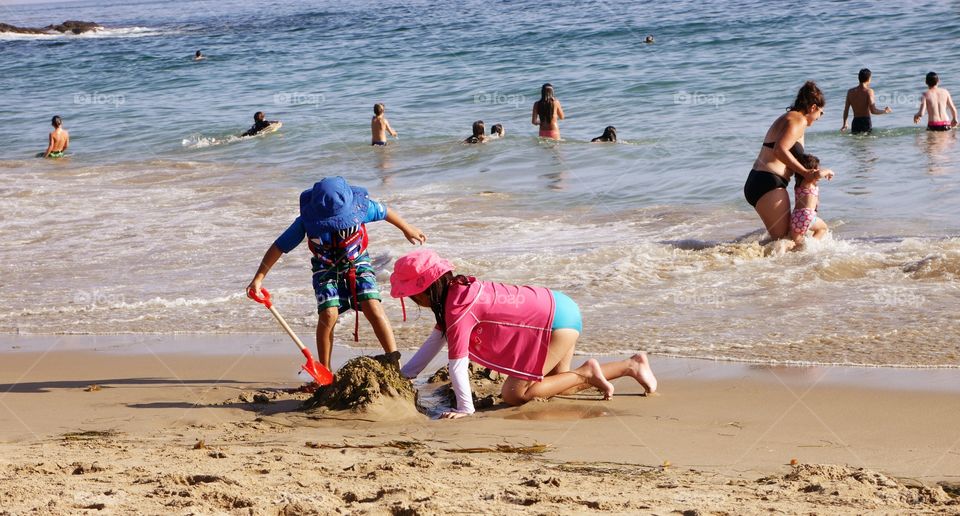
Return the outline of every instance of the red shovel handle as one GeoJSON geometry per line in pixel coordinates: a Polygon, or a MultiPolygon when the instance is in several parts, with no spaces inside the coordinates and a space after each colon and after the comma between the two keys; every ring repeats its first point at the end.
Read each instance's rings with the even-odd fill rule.
{"type": "Polygon", "coordinates": [[[263,294],[263,298],[258,296],[255,289],[251,288],[248,291],[248,296],[257,302],[262,304],[268,308],[272,308],[272,304],[271,297],[269,291],[265,288],[260,288],[263,294]]]}

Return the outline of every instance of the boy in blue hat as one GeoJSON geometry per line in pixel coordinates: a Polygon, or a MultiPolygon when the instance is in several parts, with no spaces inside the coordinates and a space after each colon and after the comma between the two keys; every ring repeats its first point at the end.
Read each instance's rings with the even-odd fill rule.
{"type": "MultiPolygon", "coordinates": [[[[401,216],[378,201],[370,199],[366,188],[348,185],[344,178],[338,176],[325,178],[300,194],[300,215],[266,252],[254,277],[247,289],[261,296],[261,284],[267,273],[280,257],[296,248],[306,236],[312,256],[313,285],[317,299],[319,316],[317,330],[318,361],[330,369],[334,327],[339,315],[350,309],[361,310],[371,324],[380,343],[386,353],[395,353],[396,346],[391,326],[381,306],[379,289],[367,250],[367,236],[366,223],[385,220],[398,228],[411,243],[425,243],[426,237],[422,231],[403,220],[401,216]]],[[[358,319],[354,337],[358,339],[358,319]]]]}

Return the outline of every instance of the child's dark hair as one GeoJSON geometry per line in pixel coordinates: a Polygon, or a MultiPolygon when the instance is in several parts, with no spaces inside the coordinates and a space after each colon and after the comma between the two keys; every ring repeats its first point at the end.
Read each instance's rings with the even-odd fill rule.
{"type": "Polygon", "coordinates": [[[263,121],[265,117],[265,114],[261,111],[259,111],[255,113],[254,117],[255,121],[260,122],[258,121],[263,121]]]}
{"type": "Polygon", "coordinates": [[[202,54],[200,50],[197,50],[195,53],[195,57],[201,57],[202,54]]]}
{"type": "Polygon", "coordinates": [[[53,127],[57,128],[61,127],[62,123],[62,118],[58,115],[52,117],[51,123],[53,127]]]}
{"type": "Polygon", "coordinates": [[[473,123],[472,127],[473,137],[479,139],[483,138],[485,134],[485,128],[483,120],[478,120],[473,123]]]}
{"type": "Polygon", "coordinates": [[[541,121],[541,124],[551,124],[553,119],[555,99],[553,86],[549,83],[542,84],[541,93],[541,98],[538,104],[538,115],[541,121]]]}
{"type": "Polygon", "coordinates": [[[424,292],[428,295],[431,311],[434,313],[437,325],[443,335],[446,336],[447,326],[445,315],[445,308],[450,284],[455,283],[463,285],[467,285],[468,281],[467,277],[460,275],[454,276],[453,272],[447,272],[431,284],[424,292]]]}
{"type": "Polygon", "coordinates": [[[383,114],[385,107],[383,103],[376,103],[373,108],[374,113],[377,117],[383,114]]]}
{"type": "Polygon", "coordinates": [[[491,127],[491,135],[496,134],[502,136],[504,132],[502,124],[496,124],[491,127]]]}
{"type": "Polygon", "coordinates": [[[603,134],[599,137],[593,139],[592,142],[617,142],[617,134],[615,126],[607,126],[604,130],[603,134]]]}
{"type": "Polygon", "coordinates": [[[825,100],[822,92],[815,82],[811,81],[807,81],[800,89],[794,102],[788,109],[790,111],[797,111],[804,114],[808,113],[811,107],[816,106],[822,109],[825,107],[825,100]]]}
{"type": "Polygon", "coordinates": [[[859,71],[858,75],[858,79],[861,84],[869,81],[872,76],[872,72],[868,68],[864,68],[859,71]]]}
{"type": "Polygon", "coordinates": [[[939,82],[939,78],[937,73],[930,71],[926,76],[925,81],[928,87],[932,87],[936,86],[939,82]]]}
{"type": "Polygon", "coordinates": [[[802,166],[809,169],[815,169],[819,168],[820,162],[819,158],[811,154],[805,153],[796,157],[802,166]]]}

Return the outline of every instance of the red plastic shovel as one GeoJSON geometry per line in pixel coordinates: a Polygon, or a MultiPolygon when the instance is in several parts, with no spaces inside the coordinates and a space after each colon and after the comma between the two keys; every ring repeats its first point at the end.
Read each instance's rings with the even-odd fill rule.
{"type": "Polygon", "coordinates": [[[264,297],[258,297],[253,288],[248,291],[249,296],[256,301],[266,306],[283,328],[293,340],[307,360],[302,369],[315,379],[318,384],[322,386],[331,384],[333,380],[333,375],[325,366],[315,360],[309,350],[301,341],[273,306],[270,294],[265,288],[261,288],[264,297]]]}

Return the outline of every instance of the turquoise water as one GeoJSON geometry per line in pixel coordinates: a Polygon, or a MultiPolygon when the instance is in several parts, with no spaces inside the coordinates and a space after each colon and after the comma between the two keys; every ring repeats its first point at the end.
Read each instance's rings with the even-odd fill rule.
{"type": "MultiPolygon", "coordinates": [[[[0,303],[0,330],[11,332],[149,333],[274,331],[271,320],[241,294],[264,249],[296,214],[296,193],[326,175],[340,174],[362,185],[427,232],[432,244],[469,273],[497,280],[542,284],[565,291],[582,304],[587,328],[580,347],[597,353],[641,348],[668,354],[749,360],[895,364],[956,364],[960,326],[955,320],[960,262],[957,141],[955,133],[929,134],[911,123],[927,71],[936,69],[948,89],[960,87],[960,14],[946,3],[817,2],[790,9],[757,2],[639,4],[635,3],[477,2],[450,9],[408,4],[189,1],[6,6],[0,9],[0,22],[40,26],[66,19],[98,20],[108,30],[85,36],[0,36],[0,71],[8,123],[0,127],[0,230],[8,243],[0,251],[5,294],[0,303]],[[827,95],[826,115],[807,131],[807,148],[838,174],[821,188],[821,214],[834,230],[833,238],[799,254],[764,258],[750,236],[761,224],[742,196],[742,186],[767,128],[807,79],[816,79],[827,95]],[[838,133],[844,93],[864,65],[873,69],[878,102],[895,112],[875,119],[875,135],[858,137],[838,133]],[[560,144],[540,142],[530,121],[531,106],[544,82],[552,82],[567,114],[560,144]],[[44,148],[51,115],[63,116],[72,141],[69,160],[46,162],[31,157],[44,148]],[[369,148],[369,119],[374,102],[383,102],[400,139],[384,149],[369,148]],[[459,144],[476,119],[505,125],[507,138],[476,147],[459,144]],[[257,109],[285,124],[276,134],[239,140],[257,109]],[[623,144],[588,144],[607,125],[616,125],[623,144]],[[197,48],[209,58],[193,62],[197,48]]],[[[307,336],[313,321],[306,252],[300,249],[272,272],[267,284],[288,297],[284,310],[307,336]]],[[[384,285],[390,260],[409,248],[395,229],[383,223],[372,228],[384,285]]]]}

